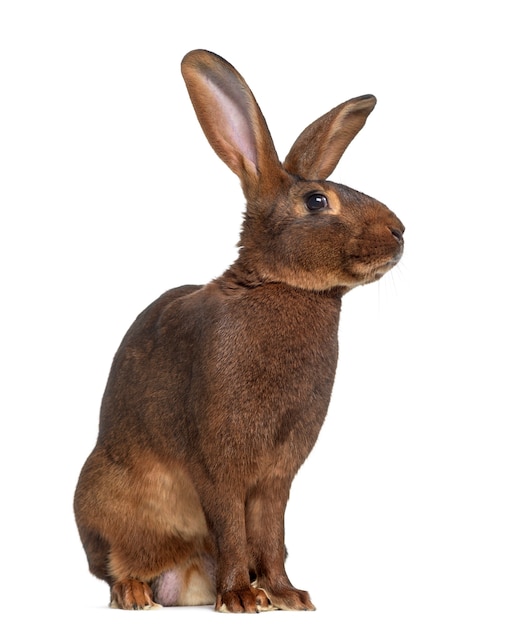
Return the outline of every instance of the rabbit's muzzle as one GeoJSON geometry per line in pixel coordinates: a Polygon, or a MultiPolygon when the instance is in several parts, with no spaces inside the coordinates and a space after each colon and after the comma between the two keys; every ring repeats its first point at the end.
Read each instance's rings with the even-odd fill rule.
{"type": "Polygon", "coordinates": [[[404,249],[404,236],[405,227],[397,217],[385,207],[377,211],[376,219],[368,220],[363,223],[359,233],[351,238],[343,255],[343,266],[346,274],[350,279],[350,286],[369,283],[379,279],[396,265],[402,257],[404,249]]]}

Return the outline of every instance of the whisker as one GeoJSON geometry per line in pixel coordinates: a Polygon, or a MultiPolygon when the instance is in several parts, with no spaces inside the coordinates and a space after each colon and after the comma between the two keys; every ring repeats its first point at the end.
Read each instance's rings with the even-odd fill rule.
{"type": "Polygon", "coordinates": [[[391,269],[378,283],[378,313],[382,313],[382,306],[386,301],[398,297],[398,287],[404,274],[404,268],[400,260],[397,266],[391,269]]]}

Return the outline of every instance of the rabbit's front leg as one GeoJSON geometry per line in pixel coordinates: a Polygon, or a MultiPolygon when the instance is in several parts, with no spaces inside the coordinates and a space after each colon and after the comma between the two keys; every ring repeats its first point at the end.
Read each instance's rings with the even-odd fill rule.
{"type": "Polygon", "coordinates": [[[245,526],[244,500],[228,493],[224,494],[219,489],[218,494],[218,501],[214,507],[209,505],[205,507],[208,522],[216,540],[218,558],[217,563],[216,585],[217,589],[216,610],[221,612],[242,613],[254,613],[271,609],[271,605],[265,592],[251,586],[248,565],[248,555],[245,526]]]}
{"type": "Polygon", "coordinates": [[[270,478],[255,487],[247,498],[246,517],[246,527],[250,569],[255,572],[257,588],[264,590],[274,608],[288,610],[315,610],[308,592],[297,589],[290,582],[285,570],[286,550],[284,540],[284,515],[292,479],[284,478],[274,479],[270,478]]]}

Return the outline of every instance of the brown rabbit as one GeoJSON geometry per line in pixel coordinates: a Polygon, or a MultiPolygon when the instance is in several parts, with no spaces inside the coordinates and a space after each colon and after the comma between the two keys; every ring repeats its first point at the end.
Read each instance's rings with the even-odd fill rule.
{"type": "Polygon", "coordinates": [[[223,275],[205,286],[185,286],[166,292],[136,319],[116,353],[102,404],[98,441],[81,472],[75,496],[75,515],[91,572],[111,585],[111,606],[139,610],[159,604],[168,605],[214,604],[218,611],[255,612],[270,609],[314,610],[309,594],[293,587],[285,571],[284,515],[292,480],[315,443],[327,411],[334,379],[338,350],[337,335],[342,295],[354,287],[377,280],[398,262],[403,252],[403,224],[383,204],[348,187],[326,181],[349,143],[362,128],[376,101],[370,94],[347,101],[320,118],[304,130],[281,165],[264,118],[246,82],[230,64],[215,54],[197,49],[184,57],[181,69],[198,119],[213,149],[240,179],[247,203],[237,260],[223,275]]]}

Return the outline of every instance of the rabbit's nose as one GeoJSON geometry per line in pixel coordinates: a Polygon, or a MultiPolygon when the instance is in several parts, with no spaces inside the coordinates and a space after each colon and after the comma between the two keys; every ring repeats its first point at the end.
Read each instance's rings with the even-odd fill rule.
{"type": "Polygon", "coordinates": [[[403,230],[396,228],[390,228],[390,230],[395,239],[400,243],[404,242],[403,241],[403,234],[404,228],[403,226],[403,230]]]}

